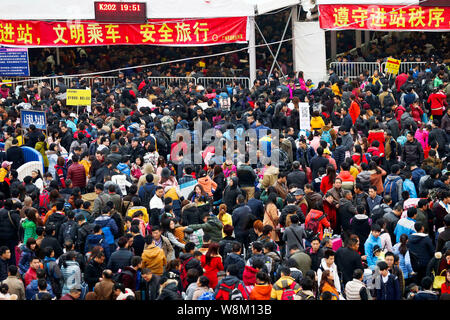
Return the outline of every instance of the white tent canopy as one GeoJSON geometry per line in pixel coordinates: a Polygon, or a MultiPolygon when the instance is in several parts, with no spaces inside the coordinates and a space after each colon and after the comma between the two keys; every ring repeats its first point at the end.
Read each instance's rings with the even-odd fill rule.
{"type": "MultiPolygon", "coordinates": [[[[129,0],[137,2],[146,2],[147,6],[147,18],[152,19],[181,18],[204,18],[225,17],[252,16],[294,5],[299,4],[302,0],[188,0],[172,0],[168,1],[154,0],[129,0]]],[[[94,0],[79,0],[75,1],[71,0],[21,0],[19,1],[10,1],[2,3],[2,9],[0,13],[0,19],[11,20],[95,20],[94,5],[94,0]]],[[[119,0],[107,0],[111,2],[124,2],[119,0]]]]}
{"type": "Polygon", "coordinates": [[[360,5],[419,5],[420,1],[418,0],[317,0],[317,4],[320,5],[347,5],[351,4],[360,5]]]}

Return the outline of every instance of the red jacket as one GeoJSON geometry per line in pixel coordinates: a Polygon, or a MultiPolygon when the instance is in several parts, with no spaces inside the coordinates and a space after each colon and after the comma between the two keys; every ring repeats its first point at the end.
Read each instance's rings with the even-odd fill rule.
{"type": "Polygon", "coordinates": [[[370,130],[369,132],[368,139],[369,145],[371,146],[373,141],[379,141],[380,144],[378,148],[380,153],[384,154],[384,147],[385,141],[384,132],[383,130],[379,130],[375,131],[370,130]]]}
{"type": "Polygon", "coordinates": [[[331,228],[334,230],[336,230],[337,224],[336,209],[334,205],[329,203],[325,200],[323,202],[324,213],[327,215],[327,219],[329,220],[331,228]]]}
{"type": "Polygon", "coordinates": [[[326,194],[327,191],[333,187],[333,182],[331,182],[328,175],[327,175],[322,178],[322,179],[320,187],[320,191],[324,194],[326,194]]]}
{"type": "MultiPolygon", "coordinates": [[[[307,216],[306,215],[305,223],[305,227],[311,219],[317,219],[323,215],[324,213],[321,211],[315,209],[311,209],[307,216]]],[[[316,230],[320,233],[319,237],[321,241],[323,238],[323,230],[324,228],[328,228],[330,227],[330,223],[326,216],[325,218],[322,218],[319,222],[318,230],[316,230]]]]}
{"type": "Polygon", "coordinates": [[[86,185],[86,172],[84,166],[78,163],[73,163],[69,168],[68,170],[67,179],[69,179],[73,182],[73,187],[77,187],[84,188],[86,185]]]}
{"type": "Polygon", "coordinates": [[[404,73],[398,75],[395,80],[395,84],[396,86],[397,92],[400,92],[400,89],[403,84],[406,83],[407,79],[408,79],[408,75],[404,73]]]}
{"type": "Polygon", "coordinates": [[[427,102],[431,104],[431,111],[432,115],[443,115],[444,107],[444,106],[448,106],[446,99],[446,95],[442,92],[438,92],[430,95],[427,102]]]}
{"type": "Polygon", "coordinates": [[[259,271],[251,266],[245,266],[245,268],[243,274],[243,279],[242,277],[245,286],[251,286],[256,284],[256,274],[259,271]]]}

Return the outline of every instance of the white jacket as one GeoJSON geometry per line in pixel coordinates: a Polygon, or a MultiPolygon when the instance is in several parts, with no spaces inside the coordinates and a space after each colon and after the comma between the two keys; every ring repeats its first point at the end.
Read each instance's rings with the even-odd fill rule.
{"type": "Polygon", "coordinates": [[[334,278],[334,283],[335,287],[340,294],[342,293],[340,279],[338,274],[337,267],[335,263],[333,263],[331,267],[328,267],[326,263],[326,259],[322,257],[321,263],[317,271],[318,280],[318,284],[320,287],[321,276],[322,278],[322,272],[326,270],[330,270],[333,274],[334,278]]]}

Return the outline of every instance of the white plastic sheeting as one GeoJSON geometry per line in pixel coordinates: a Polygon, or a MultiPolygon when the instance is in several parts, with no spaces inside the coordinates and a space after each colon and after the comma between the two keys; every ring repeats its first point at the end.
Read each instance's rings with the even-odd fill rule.
{"type": "Polygon", "coordinates": [[[319,81],[323,81],[326,76],[326,59],[325,36],[325,32],[321,29],[318,21],[314,21],[312,22],[295,22],[293,31],[296,39],[294,56],[296,69],[296,72],[303,71],[305,80],[311,79],[317,87],[319,81]]]}
{"type": "MultiPolygon", "coordinates": [[[[136,2],[146,2],[147,12],[148,19],[185,18],[204,18],[223,17],[254,16],[256,12],[260,14],[301,3],[301,0],[188,0],[171,0],[167,1],[155,0],[129,0],[136,2]]],[[[19,20],[95,20],[94,5],[94,0],[79,0],[75,1],[71,0],[22,0],[18,1],[3,1],[0,15],[0,19],[19,20]]],[[[118,0],[106,0],[112,2],[123,2],[118,0]]]]}

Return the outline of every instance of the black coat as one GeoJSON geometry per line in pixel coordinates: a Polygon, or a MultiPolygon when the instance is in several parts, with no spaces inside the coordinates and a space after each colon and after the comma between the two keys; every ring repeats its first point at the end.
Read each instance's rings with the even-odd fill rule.
{"type": "Polygon", "coordinates": [[[342,227],[344,231],[350,231],[351,226],[350,225],[350,220],[356,213],[356,209],[352,203],[352,202],[344,198],[341,198],[339,204],[340,206],[338,210],[338,221],[339,223],[342,227]]]}
{"type": "Polygon", "coordinates": [[[402,160],[406,162],[407,164],[411,164],[415,163],[416,165],[420,165],[424,159],[424,155],[422,145],[415,139],[414,138],[413,142],[406,141],[403,147],[402,158],[402,160]]]}
{"type": "Polygon", "coordinates": [[[380,284],[381,288],[376,290],[376,299],[379,300],[400,300],[401,298],[401,294],[400,289],[399,282],[397,277],[389,273],[388,277],[389,277],[387,282],[385,284],[381,279],[380,284]]]}
{"type": "Polygon", "coordinates": [[[253,215],[258,219],[263,220],[264,216],[264,206],[262,201],[258,199],[252,198],[247,203],[247,205],[251,208],[252,212],[253,215]]]}
{"type": "Polygon", "coordinates": [[[307,179],[306,174],[304,171],[298,170],[294,170],[288,174],[287,177],[287,185],[288,187],[295,186],[298,188],[303,189],[305,184],[307,183],[307,179]]]}
{"type": "Polygon", "coordinates": [[[114,273],[118,272],[118,270],[131,265],[131,258],[133,257],[133,253],[129,250],[126,248],[121,248],[111,254],[107,267],[109,269],[114,273]]]}
{"type": "Polygon", "coordinates": [[[434,255],[435,249],[434,251],[434,246],[431,239],[427,234],[419,233],[415,233],[410,235],[408,241],[407,246],[410,251],[416,255],[418,259],[419,267],[423,268],[425,269],[431,259],[434,255]]]}
{"type": "Polygon", "coordinates": [[[18,229],[20,225],[20,217],[18,213],[13,211],[12,210],[10,214],[12,221],[13,219],[14,227],[12,224],[9,218],[8,212],[5,208],[1,208],[3,209],[0,209],[0,240],[3,241],[17,241],[19,240],[18,233],[18,229]]]}
{"type": "Polygon", "coordinates": [[[222,171],[217,176],[213,178],[213,180],[217,185],[217,186],[213,194],[213,201],[215,202],[221,199],[222,199],[222,195],[224,190],[226,186],[225,177],[222,171]]]}
{"type": "Polygon", "coordinates": [[[341,279],[344,284],[353,279],[353,274],[354,270],[359,269],[364,270],[362,264],[360,255],[354,250],[347,247],[340,247],[336,252],[335,257],[335,261],[339,272],[342,274],[341,279]]]}
{"type": "Polygon", "coordinates": [[[255,185],[255,181],[257,177],[255,173],[251,167],[246,165],[242,165],[237,168],[237,176],[239,180],[239,183],[240,187],[254,187],[255,185]]]}
{"type": "Polygon", "coordinates": [[[92,291],[95,285],[99,280],[102,276],[102,273],[104,269],[104,265],[101,265],[97,263],[94,259],[92,259],[87,266],[84,279],[86,283],[87,283],[89,287],[89,291],[92,291]]]}
{"type": "Polygon", "coordinates": [[[160,286],[159,284],[160,280],[160,277],[156,275],[152,275],[152,277],[150,281],[149,282],[145,281],[142,277],[140,285],[141,299],[141,300],[146,301],[152,300],[156,300],[159,294],[159,290],[160,286]]]}
{"type": "Polygon", "coordinates": [[[194,224],[201,224],[202,222],[200,218],[200,212],[198,208],[195,204],[189,204],[184,207],[183,206],[181,217],[183,226],[186,226],[194,224]]]}
{"type": "Polygon", "coordinates": [[[16,146],[11,146],[6,152],[6,160],[9,161],[13,162],[11,166],[11,169],[17,170],[19,167],[25,163],[25,160],[23,151],[20,147],[16,146]]]}
{"type": "Polygon", "coordinates": [[[41,243],[41,244],[40,248],[44,249],[47,247],[51,247],[54,251],[55,255],[55,259],[57,259],[64,253],[62,248],[59,242],[55,237],[51,236],[45,236],[41,243]]]}
{"type": "Polygon", "coordinates": [[[223,196],[222,202],[226,204],[227,206],[228,211],[231,212],[236,206],[236,199],[238,195],[242,193],[240,189],[234,185],[231,188],[228,184],[224,191],[223,196]]]}
{"type": "Polygon", "coordinates": [[[232,218],[234,230],[236,237],[241,238],[247,236],[248,236],[249,228],[248,229],[250,219],[252,214],[252,212],[249,206],[241,204],[234,209],[232,214],[232,218]]]}
{"type": "Polygon", "coordinates": [[[170,283],[165,286],[162,290],[161,293],[157,299],[158,300],[183,300],[178,292],[178,290],[177,281],[173,279],[174,280],[169,279],[170,283]]]}

